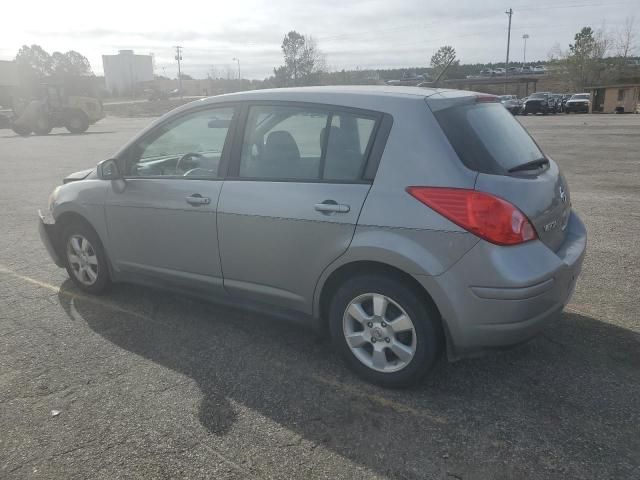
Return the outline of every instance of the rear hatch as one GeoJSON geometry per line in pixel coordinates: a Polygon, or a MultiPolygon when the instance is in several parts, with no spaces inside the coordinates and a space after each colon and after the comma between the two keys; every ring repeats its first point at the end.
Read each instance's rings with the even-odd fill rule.
{"type": "Polygon", "coordinates": [[[497,102],[497,97],[475,95],[459,96],[448,98],[444,95],[435,95],[426,99],[438,122],[461,161],[469,168],[478,172],[475,189],[503,198],[515,206],[527,216],[536,230],[539,239],[555,252],[564,241],[571,205],[567,184],[557,165],[540,148],[528,133],[512,115],[497,102]]]}

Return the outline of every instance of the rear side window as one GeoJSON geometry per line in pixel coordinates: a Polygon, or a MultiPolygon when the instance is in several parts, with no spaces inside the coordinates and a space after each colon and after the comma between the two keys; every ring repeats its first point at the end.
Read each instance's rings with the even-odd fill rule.
{"type": "Polygon", "coordinates": [[[468,168],[482,173],[497,174],[504,174],[510,169],[526,163],[544,158],[543,153],[526,131],[500,103],[481,103],[476,104],[456,106],[433,113],[449,141],[461,160],[468,168]]]}
{"type": "Polygon", "coordinates": [[[239,170],[240,177],[256,179],[328,181],[358,181],[362,178],[364,167],[373,135],[376,118],[322,108],[273,105],[275,106],[254,106],[250,108],[243,141],[239,170]]]}

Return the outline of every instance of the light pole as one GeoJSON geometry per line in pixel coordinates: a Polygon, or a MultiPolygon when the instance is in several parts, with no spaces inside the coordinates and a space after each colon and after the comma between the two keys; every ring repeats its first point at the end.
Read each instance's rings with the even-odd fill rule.
{"type": "Polygon", "coordinates": [[[527,39],[529,39],[530,38],[528,34],[524,34],[522,37],[524,41],[524,45],[523,60],[523,66],[527,65],[526,64],[526,49],[527,39]]]}
{"type": "Polygon", "coordinates": [[[182,80],[181,69],[182,51],[182,47],[180,46],[176,46],[176,51],[175,60],[177,60],[178,66],[178,87],[181,100],[183,95],[182,90],[182,80]]]}
{"type": "Polygon", "coordinates": [[[235,56],[232,60],[237,62],[238,74],[238,80],[242,79],[241,78],[240,61],[240,59],[236,57],[235,56]]]}

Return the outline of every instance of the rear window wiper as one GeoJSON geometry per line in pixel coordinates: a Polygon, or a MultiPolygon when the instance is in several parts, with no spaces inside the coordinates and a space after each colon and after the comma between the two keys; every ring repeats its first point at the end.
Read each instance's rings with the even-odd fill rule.
{"type": "Polygon", "coordinates": [[[508,171],[508,173],[512,173],[522,171],[535,170],[543,168],[549,165],[549,160],[545,158],[538,158],[540,159],[533,160],[511,168],[508,171]]]}

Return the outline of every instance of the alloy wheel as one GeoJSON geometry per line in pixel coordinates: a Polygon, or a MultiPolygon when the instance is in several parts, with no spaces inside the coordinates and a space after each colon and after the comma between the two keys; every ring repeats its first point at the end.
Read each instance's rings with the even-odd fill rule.
{"type": "Polygon", "coordinates": [[[76,234],[69,237],[66,250],[67,258],[73,274],[76,279],[84,285],[89,286],[93,285],[96,281],[98,277],[98,271],[99,267],[95,249],[85,237],[78,234],[76,234]]]}
{"type": "Polygon", "coordinates": [[[355,357],[363,364],[373,370],[386,373],[395,372],[403,369],[410,363],[416,353],[417,341],[415,327],[411,318],[399,304],[389,297],[378,293],[365,293],[355,298],[348,304],[343,316],[343,332],[348,346],[355,357]]]}

